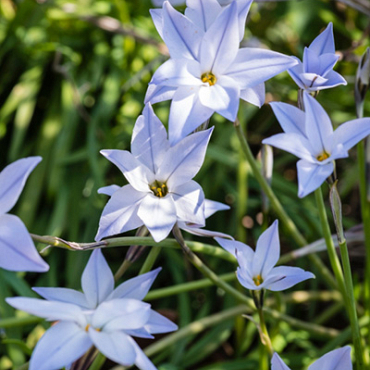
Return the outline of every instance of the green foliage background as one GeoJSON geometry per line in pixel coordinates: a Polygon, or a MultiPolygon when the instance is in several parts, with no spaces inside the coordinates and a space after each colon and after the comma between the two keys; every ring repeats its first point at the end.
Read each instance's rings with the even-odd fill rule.
{"type": "MultiPolygon", "coordinates": [[[[88,0],[68,1],[0,0],[0,168],[23,156],[40,155],[44,159],[30,177],[20,200],[12,212],[19,215],[32,233],[59,236],[69,241],[86,242],[93,241],[98,225],[101,212],[107,200],[106,196],[96,194],[99,187],[111,184],[125,185],[125,180],[119,171],[98,153],[102,149],[129,149],[132,129],[136,119],[142,110],[145,92],[153,72],[167,58],[166,49],[156,31],[149,14],[150,0],[88,0]]],[[[312,0],[254,3],[248,20],[244,46],[261,44],[273,50],[301,57],[304,49],[329,22],[333,22],[337,49],[344,59],[335,68],[348,80],[348,85],[321,92],[317,98],[330,114],[335,125],[355,118],[353,83],[359,57],[368,45],[369,17],[339,2],[312,0]]],[[[213,216],[207,224],[207,228],[228,233],[253,246],[261,231],[261,195],[241,152],[232,124],[216,114],[210,122],[216,126],[204,165],[196,179],[203,187],[207,198],[224,202],[231,206],[231,210],[213,216]]],[[[263,369],[267,364],[258,364],[260,349],[255,325],[243,319],[231,319],[220,323],[198,335],[187,336],[155,357],[154,362],[163,370],[197,369],[214,370],[263,369]]],[[[13,311],[2,298],[13,295],[35,296],[30,286],[63,286],[80,289],[80,275],[90,254],[50,249],[43,254],[50,265],[50,271],[43,275],[0,272],[0,320],[15,316],[13,311]]],[[[273,187],[285,207],[310,242],[322,238],[313,196],[298,201],[294,156],[277,151],[275,155],[273,187]]],[[[236,302],[213,287],[151,301],[155,309],[162,309],[182,327],[192,322],[234,306],[236,302]]],[[[314,336],[308,330],[295,328],[284,322],[269,322],[275,344],[292,368],[298,369],[326,351],[343,343],[328,336],[314,336]]],[[[348,325],[340,303],[313,302],[293,305],[281,295],[275,295],[275,308],[300,319],[341,330],[348,325]],[[319,314],[327,311],[327,318],[319,314]]],[[[29,325],[1,331],[3,342],[0,346],[0,369],[17,368],[27,361],[28,355],[46,324],[42,323],[36,327],[29,325]]],[[[262,138],[281,131],[269,106],[259,109],[242,102],[239,117],[248,133],[248,139],[256,155],[260,150],[262,138]]],[[[349,159],[339,164],[340,190],[344,200],[345,224],[346,228],[360,223],[356,159],[353,151],[349,159]]],[[[164,267],[154,287],[164,287],[202,278],[184,259],[180,250],[162,250],[157,264],[164,267]]],[[[297,95],[296,87],[286,72],[267,82],[267,100],[283,101],[295,104],[297,95]]],[[[235,265],[216,258],[203,259],[219,274],[235,271],[235,265]]],[[[115,248],[104,253],[114,272],[125,256],[125,248],[115,248]]],[[[167,122],[169,103],[165,102],[155,105],[156,112],[163,122],[167,122]]],[[[319,279],[297,287],[320,291],[327,288],[319,279]]],[[[281,231],[283,252],[290,252],[296,245],[281,231]]],[[[144,255],[127,273],[127,277],[136,275],[145,259],[144,255]]],[[[362,263],[354,272],[359,280],[362,275],[362,263]]],[[[270,213],[264,223],[271,223],[276,216],[270,213]]],[[[298,261],[299,266],[310,268],[305,261],[298,261]]],[[[364,113],[370,114],[368,102],[364,113]]],[[[362,294],[359,285],[356,292],[362,294]]]]}

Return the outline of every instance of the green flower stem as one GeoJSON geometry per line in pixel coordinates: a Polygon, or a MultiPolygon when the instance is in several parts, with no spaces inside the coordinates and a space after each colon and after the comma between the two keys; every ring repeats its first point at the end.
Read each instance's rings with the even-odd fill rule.
{"type": "Polygon", "coordinates": [[[363,354],[361,340],[358,325],[356,309],[353,293],[353,289],[351,273],[347,249],[346,242],[339,243],[341,252],[342,260],[345,271],[345,280],[344,278],[342,268],[338,256],[337,256],[328,221],[321,188],[320,186],[315,192],[316,200],[323,233],[325,240],[331,265],[338,283],[339,288],[342,293],[346,308],[349,316],[356,356],[357,369],[359,370],[364,368],[363,354]]]}
{"type": "MultiPolygon", "coordinates": [[[[302,234],[301,234],[292,220],[287,214],[264,177],[261,173],[242,130],[238,120],[234,124],[241,146],[254,175],[263,191],[270,201],[271,206],[286,229],[298,245],[300,248],[308,244],[302,234]]],[[[328,269],[316,255],[309,255],[310,260],[319,270],[324,278],[324,281],[328,283],[329,286],[336,289],[337,288],[337,284],[334,278],[328,269]]]]}
{"type": "Polygon", "coordinates": [[[269,334],[267,328],[264,316],[264,312],[261,306],[257,309],[259,317],[259,322],[261,333],[260,332],[261,337],[261,341],[262,343],[265,347],[270,357],[271,358],[274,352],[274,351],[269,334]]]}
{"type": "MultiPolygon", "coordinates": [[[[365,155],[365,145],[364,141],[360,141],[357,146],[357,155],[359,175],[360,200],[361,204],[361,210],[363,225],[365,244],[366,257],[365,270],[364,299],[365,303],[366,315],[370,317],[370,204],[367,199],[367,192],[365,155]]],[[[370,343],[370,325],[368,331],[368,340],[370,343]]]]}
{"type": "Polygon", "coordinates": [[[125,259],[122,263],[121,265],[114,275],[114,279],[116,283],[123,275],[128,269],[131,265],[132,263],[129,261],[125,259]]]}
{"type": "Polygon", "coordinates": [[[5,329],[14,327],[18,327],[37,324],[45,320],[42,318],[37,317],[33,316],[27,316],[25,317],[15,317],[0,319],[0,328],[5,329]]]}
{"type": "Polygon", "coordinates": [[[89,370],[100,370],[101,368],[104,364],[106,360],[106,358],[103,354],[99,352],[93,362],[89,368],[89,370]]]}
{"type": "Polygon", "coordinates": [[[152,247],[145,261],[140,270],[139,275],[143,274],[150,271],[154,265],[157,258],[162,248],[161,247],[155,248],[152,247]]]}

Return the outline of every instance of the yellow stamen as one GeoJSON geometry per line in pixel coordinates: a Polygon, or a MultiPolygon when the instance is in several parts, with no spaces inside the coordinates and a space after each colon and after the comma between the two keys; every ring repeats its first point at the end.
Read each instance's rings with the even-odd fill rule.
{"type": "Polygon", "coordinates": [[[263,279],[262,279],[261,275],[257,275],[256,277],[253,277],[253,280],[256,285],[257,286],[261,285],[263,283],[263,279]]]}
{"type": "Polygon", "coordinates": [[[157,181],[157,180],[152,184],[151,183],[150,188],[154,194],[156,196],[160,198],[161,198],[167,195],[168,191],[168,189],[166,183],[163,183],[157,181]]]}
{"type": "Polygon", "coordinates": [[[216,84],[217,80],[216,76],[211,72],[209,72],[202,74],[201,77],[202,82],[207,83],[207,81],[209,85],[212,86],[216,84]]]}
{"type": "Polygon", "coordinates": [[[319,161],[320,161],[320,162],[325,160],[330,157],[330,154],[325,151],[324,151],[315,158],[319,161]]]}
{"type": "MultiPolygon", "coordinates": [[[[87,333],[91,325],[89,324],[87,324],[85,328],[85,330],[87,333]]],[[[93,329],[100,332],[102,330],[98,328],[95,328],[93,329]]]]}

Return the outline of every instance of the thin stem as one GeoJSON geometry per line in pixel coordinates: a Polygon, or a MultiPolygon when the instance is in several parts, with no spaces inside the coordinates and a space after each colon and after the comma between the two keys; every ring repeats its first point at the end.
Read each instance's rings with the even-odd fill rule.
{"type": "MultiPolygon", "coordinates": [[[[308,244],[302,234],[301,234],[292,220],[287,214],[266,180],[260,172],[257,164],[252,153],[238,121],[235,121],[234,125],[236,130],[237,135],[244,153],[251,167],[253,174],[261,187],[263,191],[270,201],[271,206],[277,215],[279,219],[283,224],[288,232],[299,246],[302,247],[308,244]]],[[[337,288],[337,284],[334,278],[330,272],[317,255],[310,255],[309,257],[311,261],[318,269],[321,272],[325,282],[330,286],[335,289],[337,288]]]]}
{"type": "Polygon", "coordinates": [[[143,274],[150,271],[154,265],[157,258],[162,248],[160,247],[156,248],[151,248],[151,249],[145,261],[140,270],[139,275],[143,274]]]}
{"type": "Polygon", "coordinates": [[[118,270],[116,272],[114,276],[114,279],[116,283],[123,275],[131,265],[131,262],[125,259],[122,263],[118,270]]]}

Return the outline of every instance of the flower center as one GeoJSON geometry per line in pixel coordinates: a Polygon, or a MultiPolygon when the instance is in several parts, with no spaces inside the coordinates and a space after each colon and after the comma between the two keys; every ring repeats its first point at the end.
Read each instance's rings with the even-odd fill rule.
{"type": "Polygon", "coordinates": [[[210,86],[212,86],[216,84],[217,80],[216,76],[211,72],[209,72],[202,74],[201,77],[202,82],[206,83],[208,82],[210,86]]]}
{"type": "Polygon", "coordinates": [[[317,160],[321,162],[325,160],[330,157],[330,154],[325,151],[324,151],[316,157],[317,160]]]}
{"type": "Polygon", "coordinates": [[[261,285],[263,282],[263,277],[262,279],[261,275],[256,275],[258,276],[253,277],[253,280],[256,285],[257,286],[261,285]]]}
{"type": "MultiPolygon", "coordinates": [[[[85,330],[87,333],[89,329],[91,325],[91,324],[87,324],[85,328],[85,330]]],[[[93,328],[97,331],[101,331],[101,329],[97,328],[93,328]]]]}
{"type": "Polygon", "coordinates": [[[156,180],[155,182],[150,185],[150,188],[154,195],[160,198],[161,198],[167,195],[168,191],[168,189],[166,183],[163,183],[156,180]]]}

